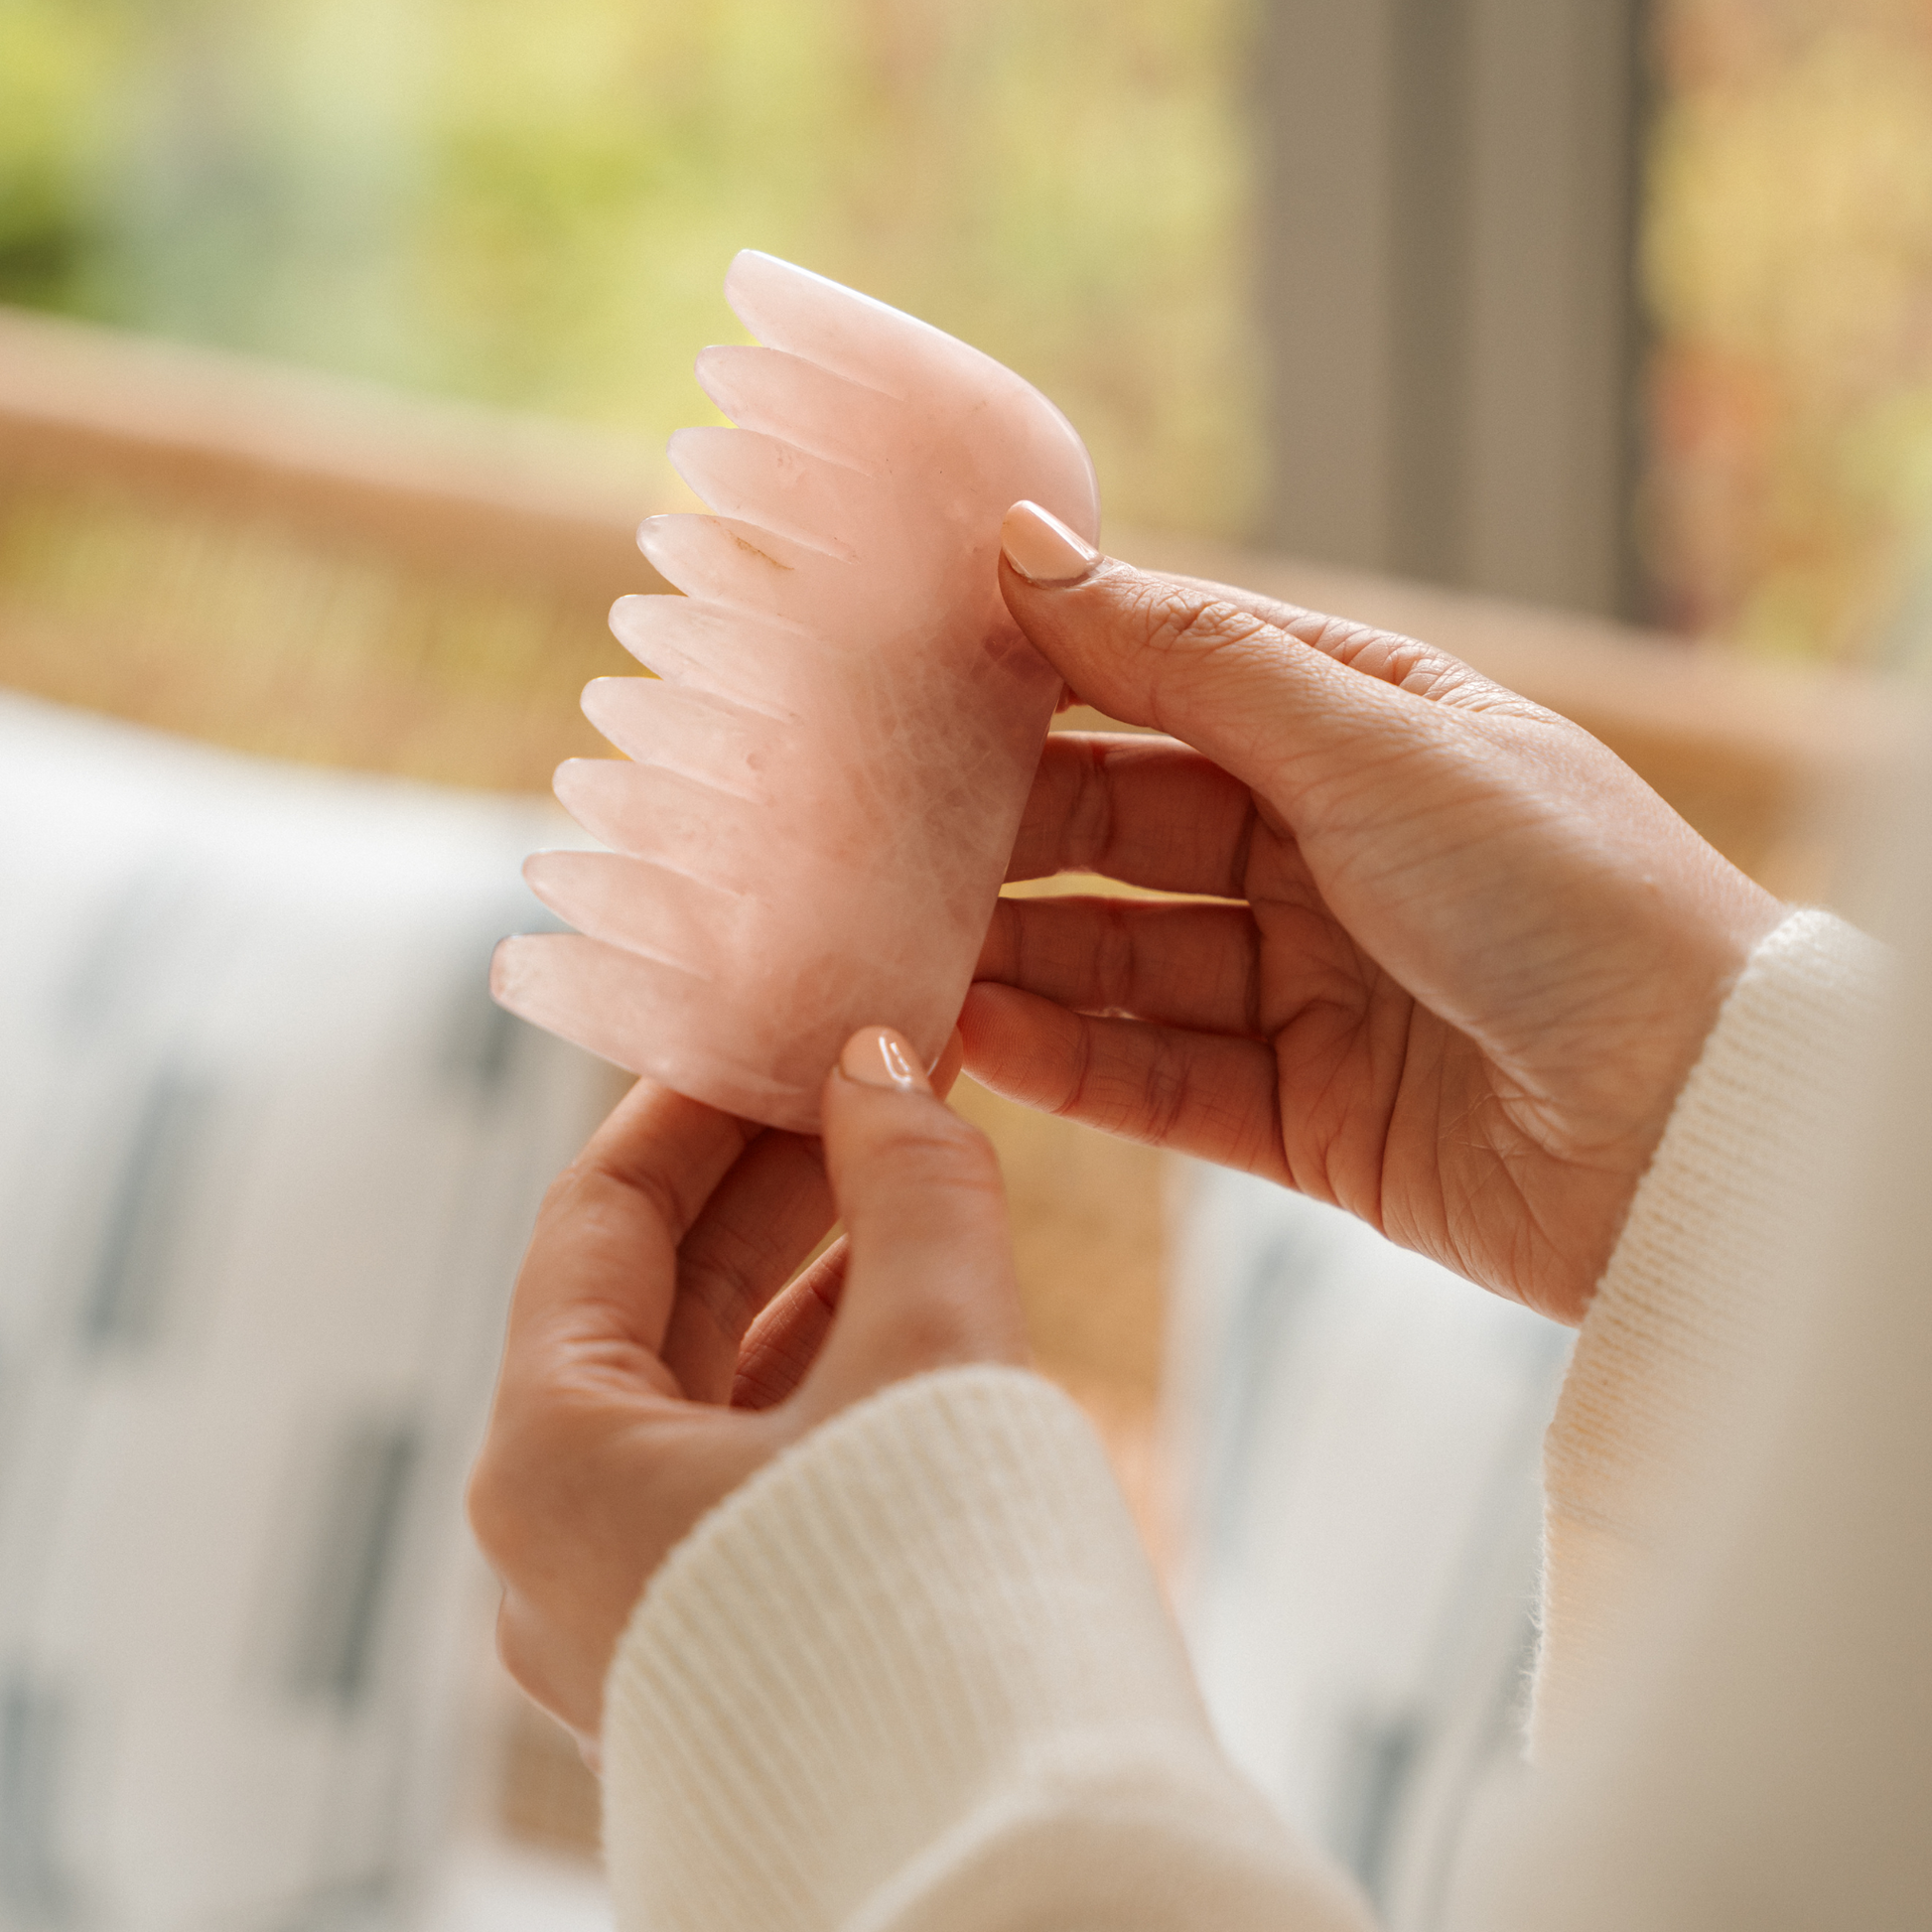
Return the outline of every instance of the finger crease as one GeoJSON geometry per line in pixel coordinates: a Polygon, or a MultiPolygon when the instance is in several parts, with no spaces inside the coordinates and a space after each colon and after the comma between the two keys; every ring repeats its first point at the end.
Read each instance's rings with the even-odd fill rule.
{"type": "Polygon", "coordinates": [[[1081,795],[1078,812],[1080,824],[1076,846],[1078,861],[1082,869],[1104,871],[1110,859],[1115,830],[1112,775],[1108,768],[1111,748],[1103,745],[1095,747],[1093,758],[1083,766],[1081,795]]]}

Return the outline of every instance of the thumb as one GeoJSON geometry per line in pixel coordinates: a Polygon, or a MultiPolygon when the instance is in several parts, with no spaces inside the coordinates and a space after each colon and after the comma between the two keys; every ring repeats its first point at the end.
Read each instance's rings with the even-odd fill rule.
{"type": "Polygon", "coordinates": [[[1391,665],[1358,668],[1333,648],[1314,644],[1198,582],[1157,576],[1101,555],[1049,512],[1025,499],[1009,508],[1002,526],[1002,588],[1009,610],[1030,640],[1084,700],[1123,722],[1157,728],[1203,753],[1243,781],[1283,803],[1283,787],[1349,771],[1371,743],[1387,751],[1391,733],[1430,733],[1434,705],[1390,678],[1391,665]]]}
{"type": "Polygon", "coordinates": [[[848,1235],[849,1255],[842,1295],[830,1335],[799,1395],[812,1420],[830,1414],[897,1380],[937,1367],[978,1361],[1021,1362],[1027,1351],[1003,1186],[995,1154],[984,1136],[940,1102],[903,1036],[888,1029],[868,1028],[853,1035],[825,1084],[821,1126],[827,1171],[848,1235]]]}

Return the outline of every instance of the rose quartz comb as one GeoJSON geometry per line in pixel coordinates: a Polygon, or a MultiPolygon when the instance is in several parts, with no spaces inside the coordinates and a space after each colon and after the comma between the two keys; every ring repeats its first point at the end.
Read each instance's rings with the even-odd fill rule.
{"type": "Polygon", "coordinates": [[[1060,685],[1008,616],[997,583],[998,526],[1012,501],[1032,497],[1090,540],[1099,535],[1096,478],[1078,434],[1042,394],[985,354],[913,318],[778,259],[749,250],[735,258],[725,284],[730,305],[762,345],[704,349],[698,380],[738,427],[682,430],[670,440],[671,463],[716,513],[654,516],[641,525],[639,547],[682,596],[626,596],[613,609],[613,631],[658,678],[599,678],[584,691],[584,711],[627,760],[571,759],[557,771],[556,795],[608,852],[540,852],[524,869],[536,896],[578,931],[505,939],[492,962],[491,989],[502,1006],[629,1069],[731,1112],[791,1129],[816,1129],[819,1086],[847,1035],[869,1022],[897,1026],[930,1064],[942,1048],[966,992],[1060,685]]]}

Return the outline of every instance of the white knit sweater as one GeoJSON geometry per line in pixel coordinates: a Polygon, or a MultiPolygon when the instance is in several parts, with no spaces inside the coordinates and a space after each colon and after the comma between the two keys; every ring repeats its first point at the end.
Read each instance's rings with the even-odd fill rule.
{"type": "MultiPolygon", "coordinates": [[[[1847,1195],[1839,1104],[1874,993],[1873,949],[1826,914],[1798,913],[1763,944],[1732,994],[1681,1098],[1581,1335],[1547,1450],[1549,1558],[1537,1775],[1525,1804],[1465,1851],[1457,1923],[1494,1928],[1932,1924],[1932,1290],[1894,1187],[1876,1211],[1895,1250],[1886,1274],[1866,1204],[1854,1254],[1830,1214],[1847,1195]]],[[[1094,1437],[1073,1405],[1037,1377],[992,1368],[947,1371],[898,1386],[823,1428],[714,1511],[666,1563],[636,1609],[607,1684],[606,1852],[624,1932],[1062,1928],[1356,1928],[1370,1916],[1345,1879],[1291,1834],[1227,1764],[1208,1730],[1176,1637],[1094,1437]]],[[[1926,1151],[1927,1040],[1890,1143],[1926,1151]]],[[[1932,1172],[1906,1190],[1923,1225],[1932,1172]]]]}

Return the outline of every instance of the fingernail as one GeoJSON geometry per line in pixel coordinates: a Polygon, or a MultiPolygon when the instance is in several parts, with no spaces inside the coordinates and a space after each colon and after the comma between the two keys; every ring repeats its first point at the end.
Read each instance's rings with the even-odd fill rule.
{"type": "Polygon", "coordinates": [[[892,1029],[867,1028],[851,1036],[840,1055],[840,1071],[848,1078],[865,1085],[907,1092],[931,1093],[931,1087],[924,1071],[905,1038],[892,1029]]]}
{"type": "Polygon", "coordinates": [[[1047,586],[1066,586],[1085,576],[1099,558],[1099,552],[1056,517],[1032,500],[1022,499],[1011,506],[1003,520],[1001,535],[1003,553],[1016,571],[1033,583],[1047,586]]]}

